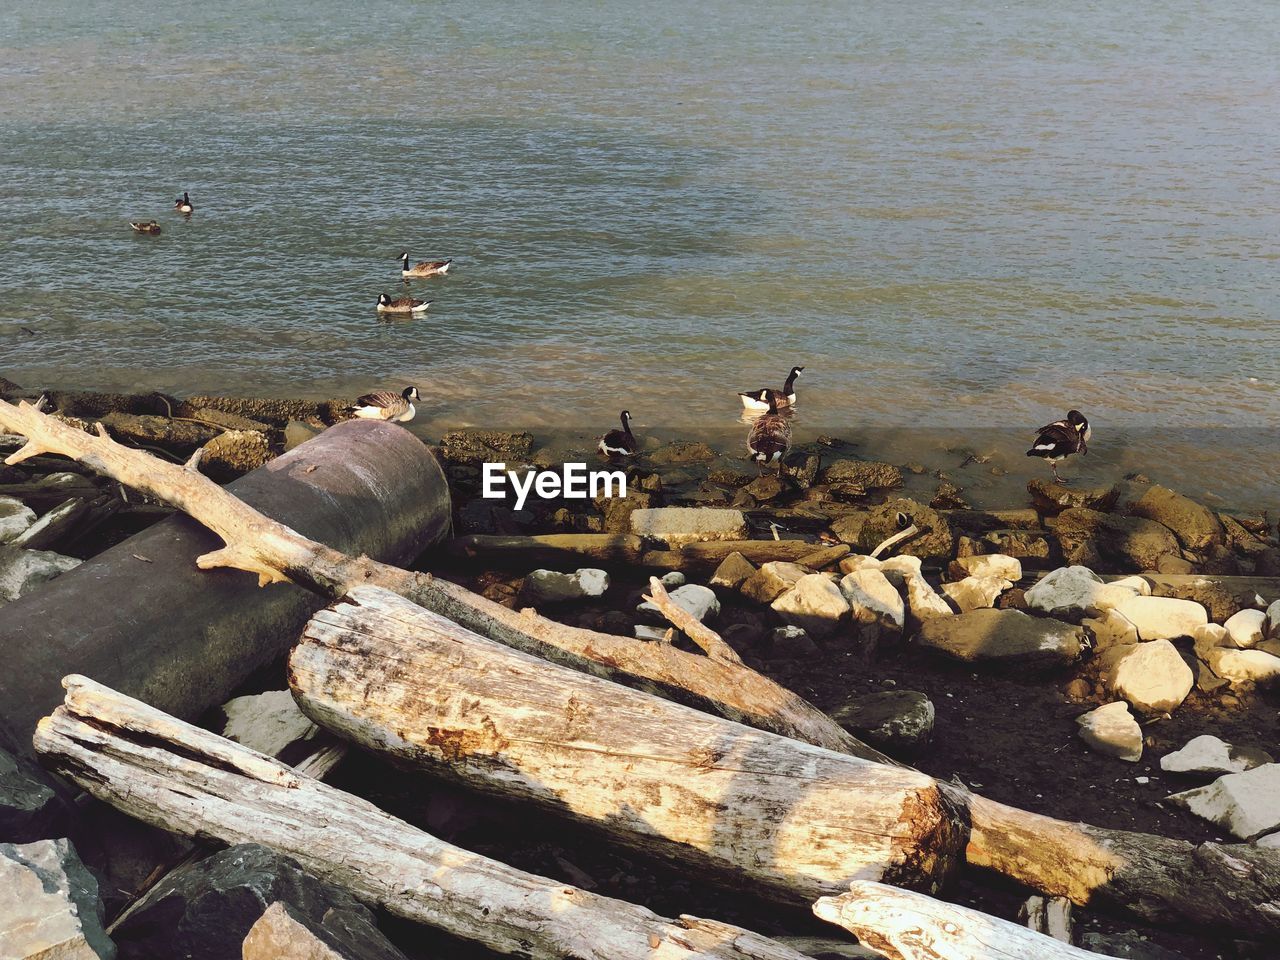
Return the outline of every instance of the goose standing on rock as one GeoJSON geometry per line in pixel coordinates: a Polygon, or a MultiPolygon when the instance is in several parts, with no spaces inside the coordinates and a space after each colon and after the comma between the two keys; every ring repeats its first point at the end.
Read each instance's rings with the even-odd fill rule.
{"type": "Polygon", "coordinates": [[[631,429],[632,417],[628,410],[623,410],[620,415],[622,430],[613,430],[605,434],[599,441],[598,450],[607,457],[620,456],[630,457],[636,454],[638,447],[637,441],[631,429]]]}
{"type": "Polygon", "coordinates": [[[744,408],[750,411],[768,411],[768,397],[774,398],[779,408],[794,406],[796,402],[795,381],[803,371],[805,367],[795,366],[791,370],[781,391],[770,388],[759,389],[752,391],[739,393],[744,408]],[[761,400],[762,395],[768,396],[761,400]]]}
{"type": "Polygon", "coordinates": [[[1040,428],[1032,448],[1025,452],[1028,457],[1037,457],[1049,463],[1053,471],[1055,482],[1062,484],[1069,483],[1058,475],[1057,464],[1067,457],[1076,453],[1087,455],[1087,442],[1091,437],[1091,428],[1088,420],[1079,410],[1071,409],[1065,419],[1055,421],[1040,428]]]}
{"type": "Polygon", "coordinates": [[[399,422],[409,422],[417,414],[413,401],[421,399],[415,386],[408,386],[399,394],[389,391],[375,391],[358,398],[349,410],[356,418],[387,420],[399,422]]]}
{"type": "Polygon", "coordinates": [[[447,274],[453,259],[448,259],[418,262],[413,267],[409,266],[409,252],[403,252],[400,258],[402,265],[402,277],[407,279],[427,277],[447,274]]]}
{"type": "Polygon", "coordinates": [[[780,476],[782,463],[791,443],[792,426],[789,418],[778,412],[778,397],[765,388],[757,392],[755,400],[766,406],[767,412],[759,417],[753,424],[748,437],[747,446],[752,459],[758,464],[762,473],[766,464],[777,463],[780,476]]]}
{"type": "Polygon", "coordinates": [[[174,209],[181,213],[188,214],[192,212],[194,208],[188,194],[185,190],[183,195],[174,202],[174,209]]]}
{"type": "Polygon", "coordinates": [[[381,313],[412,314],[425,313],[433,301],[423,301],[408,297],[392,299],[385,292],[379,295],[377,303],[377,311],[381,313]]]}

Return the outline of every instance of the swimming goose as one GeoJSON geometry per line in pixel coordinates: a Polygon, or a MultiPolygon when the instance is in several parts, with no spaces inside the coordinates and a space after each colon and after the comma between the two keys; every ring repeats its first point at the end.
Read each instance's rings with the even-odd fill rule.
{"type": "Polygon", "coordinates": [[[426,312],[429,306],[433,301],[423,301],[408,297],[392,299],[385,292],[378,297],[377,306],[377,312],[403,314],[414,314],[426,312]]]}
{"type": "Polygon", "coordinates": [[[447,274],[453,259],[426,261],[418,262],[411,268],[409,264],[409,254],[405,251],[400,257],[402,264],[402,277],[408,278],[415,277],[427,277],[447,274]]]}
{"type": "Polygon", "coordinates": [[[136,222],[130,221],[131,228],[137,233],[151,235],[159,235],[161,232],[161,228],[155,220],[145,222],[136,222]]]}
{"type": "Polygon", "coordinates": [[[638,447],[636,439],[631,430],[631,415],[629,411],[623,410],[620,416],[623,429],[610,431],[601,438],[598,445],[598,451],[607,456],[635,456],[638,447]]]}
{"type": "Polygon", "coordinates": [[[745,409],[755,411],[764,411],[768,409],[768,398],[761,400],[761,395],[765,394],[776,399],[779,407],[795,406],[796,396],[794,386],[796,380],[803,371],[804,367],[797,366],[792,368],[781,391],[768,388],[738,393],[745,409]]]}
{"type": "Polygon", "coordinates": [[[1032,448],[1025,452],[1027,456],[1041,458],[1050,464],[1053,471],[1055,481],[1065,485],[1068,481],[1060,477],[1057,472],[1057,464],[1067,457],[1076,453],[1087,455],[1087,442],[1091,437],[1091,428],[1088,420],[1077,410],[1069,410],[1066,418],[1055,421],[1040,428],[1032,448]]]}
{"type": "Polygon", "coordinates": [[[412,420],[417,413],[413,401],[421,399],[415,386],[408,386],[399,394],[389,391],[375,391],[358,398],[349,410],[355,417],[406,422],[412,420]]]}
{"type": "Polygon", "coordinates": [[[183,213],[191,213],[194,208],[190,200],[188,192],[184,191],[182,197],[177,199],[174,204],[174,209],[183,213]]]}
{"type": "Polygon", "coordinates": [[[780,475],[783,460],[790,446],[792,429],[790,419],[778,412],[778,398],[765,388],[757,392],[755,399],[766,406],[768,412],[760,416],[753,424],[749,434],[747,444],[751,459],[756,461],[763,473],[765,464],[777,462],[780,475]]]}

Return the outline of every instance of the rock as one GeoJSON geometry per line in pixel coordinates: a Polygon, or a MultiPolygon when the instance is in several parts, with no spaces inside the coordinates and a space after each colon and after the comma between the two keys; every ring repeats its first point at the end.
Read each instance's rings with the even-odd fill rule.
{"type": "Polygon", "coordinates": [[[1207,548],[1211,544],[1222,543],[1225,537],[1224,529],[1214,512],[1203,505],[1160,485],[1153,485],[1145,490],[1139,498],[1127,503],[1127,511],[1130,515],[1154,521],[1171,530],[1185,548],[1197,551],[1207,548]]]}
{"type": "MultiPolygon", "coordinates": [[[[708,587],[695,584],[687,584],[669,592],[669,598],[675,605],[684,609],[700,622],[716,617],[720,612],[720,603],[714,592],[708,587]]],[[[645,601],[636,608],[638,613],[644,618],[657,623],[667,623],[658,607],[650,601],[645,601]]]]}
{"type": "Polygon", "coordinates": [[[850,546],[842,543],[816,550],[812,553],[801,557],[797,562],[813,570],[818,571],[835,564],[850,553],[850,546]]]}
{"type": "Polygon", "coordinates": [[[1204,659],[1210,649],[1226,645],[1228,637],[1225,627],[1213,623],[1209,623],[1196,628],[1192,633],[1194,647],[1197,657],[1204,659]]]}
{"type": "Polygon", "coordinates": [[[636,510],[630,515],[631,532],[635,535],[661,541],[671,547],[702,541],[746,539],[748,534],[746,518],[740,510],[688,507],[664,507],[636,510]]]}
{"type": "Polygon", "coordinates": [[[1181,704],[1194,685],[1194,675],[1169,640],[1156,640],[1132,645],[1113,646],[1103,657],[1103,668],[1109,676],[1109,687],[1114,694],[1122,697],[1137,710],[1149,714],[1171,711],[1181,704]]]}
{"type": "MultiPolygon", "coordinates": [[[[297,862],[258,844],[238,844],[167,875],[150,891],[114,933],[124,956],[179,958],[186,960],[229,960],[240,957],[243,942],[270,905],[279,901],[290,905],[295,916],[333,936],[354,957],[361,957],[361,944],[385,943],[370,912],[345,890],[307,874],[297,862]]],[[[399,957],[394,953],[373,954],[380,957],[399,957]]]]}
{"type": "Polygon", "coordinates": [[[956,602],[958,609],[962,612],[993,607],[999,595],[1013,585],[1009,580],[998,577],[981,577],[971,576],[964,579],[944,584],[942,588],[944,593],[956,602]]]}
{"type": "Polygon", "coordinates": [[[47,551],[25,550],[9,546],[0,546],[0,604],[15,600],[36,587],[80,565],[80,560],[47,551]]]}
{"type": "Polygon", "coordinates": [[[1076,677],[1069,682],[1064,690],[1064,694],[1071,700],[1075,701],[1079,701],[1087,699],[1092,695],[1093,688],[1091,683],[1083,677],[1076,677]]]}
{"type": "Polygon", "coordinates": [[[1020,611],[983,609],[924,622],[915,639],[917,643],[961,661],[980,661],[1039,666],[1071,663],[1084,649],[1086,640],[1083,629],[1058,620],[1032,617],[1020,611]]]}
{"type": "Polygon", "coordinates": [[[456,463],[479,464],[485,462],[502,462],[507,464],[509,469],[515,465],[528,459],[533,448],[533,436],[526,431],[512,432],[465,429],[447,432],[441,440],[441,454],[444,460],[456,463]]]}
{"type": "Polygon", "coordinates": [[[242,960],[404,960],[404,956],[379,932],[373,929],[374,938],[353,941],[337,936],[284,902],[275,902],[268,908],[250,930],[242,945],[242,960]]]}
{"type": "Polygon", "coordinates": [[[1028,483],[1027,489],[1036,505],[1041,509],[1052,512],[1081,507],[1104,512],[1109,510],[1115,505],[1120,493],[1119,487],[1109,486],[1091,488],[1065,485],[1041,478],[1035,478],[1028,483]]]}
{"type": "Polygon", "coordinates": [[[1154,943],[1135,931],[1125,930],[1106,933],[1094,931],[1086,931],[1081,934],[1079,944],[1081,948],[1092,953],[1116,960],[1186,960],[1185,956],[1154,943]]]}
{"type": "Polygon", "coordinates": [[[1143,736],[1141,728],[1129,711],[1128,705],[1121,700],[1099,707],[1080,716],[1076,721],[1079,726],[1078,735],[1096,752],[1130,762],[1136,762],[1141,759],[1143,747],[1143,736]]]}
{"type": "Polygon", "coordinates": [[[1269,763],[1244,772],[1225,775],[1206,786],[1168,796],[1166,800],[1223,828],[1239,839],[1248,841],[1280,828],[1280,764],[1269,763]]]}
{"type": "Polygon", "coordinates": [[[1265,640],[1280,639],[1280,600],[1276,600],[1266,609],[1264,617],[1264,627],[1263,631],[1265,640]]]}
{"type": "Polygon", "coordinates": [[[319,728],[300,711],[289,690],[279,690],[234,698],[223,705],[221,709],[225,717],[222,736],[269,756],[278,756],[291,744],[313,739],[319,728]]]}
{"type": "Polygon", "coordinates": [[[31,550],[53,549],[90,511],[90,505],[84,498],[75,497],[51,509],[10,542],[11,546],[31,550]]]}
{"type": "Polygon", "coordinates": [[[652,508],[656,499],[651,493],[629,489],[628,494],[625,498],[615,498],[605,499],[600,506],[604,519],[604,531],[614,533],[630,532],[631,526],[631,518],[634,513],[652,508]]]}
{"type": "Polygon", "coordinates": [[[1231,642],[1238,648],[1246,649],[1254,646],[1263,641],[1263,630],[1266,620],[1266,612],[1254,609],[1249,609],[1240,611],[1227,619],[1223,625],[1231,642]]]}
{"type": "MultiPolygon", "coordinates": [[[[902,581],[906,595],[907,609],[914,623],[921,624],[940,618],[950,617],[953,612],[948,603],[937,593],[920,572],[918,562],[914,572],[883,564],[881,569],[886,578],[893,582],[896,574],[902,581]]],[[[896,561],[906,558],[892,558],[896,561]]]]}
{"type": "Polygon", "coordinates": [[[673,632],[674,628],[664,628],[638,624],[634,626],[633,633],[636,639],[652,642],[667,642],[669,632],[673,632]]]}
{"type": "Polygon", "coordinates": [[[789,589],[802,577],[813,572],[809,569],[798,564],[782,561],[773,561],[765,563],[741,584],[740,591],[744,596],[759,603],[771,603],[789,589]]]}
{"type": "Polygon", "coordinates": [[[652,452],[649,456],[650,462],[657,465],[695,463],[714,459],[716,454],[705,442],[675,441],[652,452]]]}
{"type": "Polygon", "coordinates": [[[1136,626],[1140,638],[1144,640],[1169,639],[1192,635],[1197,628],[1208,623],[1208,614],[1204,607],[1193,601],[1162,597],[1133,596],[1119,604],[1116,609],[1136,626]]]}
{"type": "Polygon", "coordinates": [[[822,482],[830,484],[852,484],[867,490],[895,488],[902,485],[903,475],[898,467],[885,463],[870,461],[859,461],[840,459],[831,463],[820,475],[822,482]]]}
{"type": "Polygon", "coordinates": [[[1099,617],[1082,619],[1082,625],[1094,636],[1094,650],[1099,653],[1111,647],[1122,645],[1137,644],[1140,639],[1135,625],[1115,609],[1110,609],[1099,617]]]}
{"type": "Polygon", "coordinates": [[[940,510],[954,510],[969,509],[970,505],[962,496],[963,488],[948,480],[942,480],[929,503],[930,508],[940,510]]]}
{"type": "Polygon", "coordinates": [[[1160,761],[1161,769],[1166,772],[1217,776],[1232,773],[1240,773],[1273,761],[1273,757],[1258,748],[1237,748],[1212,735],[1201,735],[1190,740],[1182,749],[1166,754],[1160,761]]]}
{"type": "Polygon", "coordinates": [[[981,578],[995,577],[1010,581],[1011,585],[1022,580],[1022,565],[1019,559],[1003,554],[994,553],[984,555],[966,556],[957,558],[952,565],[962,571],[961,577],[966,576],[981,578]]]}
{"type": "Polygon", "coordinates": [[[1127,588],[1131,590],[1136,594],[1142,596],[1151,596],[1153,592],[1150,581],[1145,577],[1137,575],[1132,575],[1125,577],[1121,577],[1110,582],[1112,586],[1127,588]]]}
{"type": "Polygon", "coordinates": [[[774,600],[771,606],[788,625],[801,627],[814,638],[821,638],[831,635],[850,615],[850,606],[838,586],[827,576],[820,574],[809,574],[800,578],[791,588],[774,600]]]}
{"type": "Polygon", "coordinates": [[[1157,559],[1156,570],[1160,574],[1187,575],[1193,573],[1194,565],[1188,560],[1180,556],[1165,554],[1157,559]]]}
{"type": "Polygon", "coordinates": [[[839,582],[839,588],[850,608],[851,620],[858,625],[864,641],[899,638],[905,626],[905,604],[897,590],[879,569],[868,568],[854,571],[844,576],[839,582]]]}
{"type": "Polygon", "coordinates": [[[905,514],[921,529],[921,533],[900,543],[894,548],[898,553],[924,558],[951,559],[955,547],[953,535],[947,520],[937,511],[909,499],[897,498],[872,508],[868,511],[866,519],[859,532],[856,545],[868,554],[887,538],[899,532],[899,514],[905,514]]]}
{"type": "Polygon", "coordinates": [[[839,708],[831,715],[834,720],[856,736],[896,757],[909,757],[917,754],[927,745],[932,733],[935,719],[935,707],[924,693],[908,690],[893,690],[862,696],[839,708]]]}
{"type": "Polygon", "coordinates": [[[67,809],[38,768],[0,748],[0,842],[23,844],[38,840],[56,837],[66,829],[67,809]]]}
{"type": "Polygon", "coordinates": [[[1234,684],[1268,684],[1280,680],[1280,658],[1260,649],[1241,650],[1229,648],[1215,648],[1206,652],[1204,659],[1217,676],[1234,684]]]}
{"type": "Polygon", "coordinates": [[[771,659],[797,659],[820,656],[821,651],[813,640],[803,628],[791,625],[775,628],[771,635],[771,659]]]}
{"type": "Polygon", "coordinates": [[[1247,585],[1234,584],[1218,579],[1200,577],[1190,581],[1173,584],[1156,583],[1156,595],[1194,601],[1206,608],[1211,621],[1223,623],[1241,610],[1251,608],[1255,603],[1255,594],[1247,585]]]}
{"type": "Polygon", "coordinates": [[[212,439],[204,446],[200,464],[200,470],[216,480],[231,480],[262,466],[274,458],[267,435],[257,431],[229,430],[212,439]]]}
{"type": "Polygon", "coordinates": [[[669,571],[661,576],[659,580],[663,587],[669,590],[682,586],[687,582],[686,575],[679,571],[669,571]]]}
{"type": "Polygon", "coordinates": [[[20,501],[12,497],[0,496],[0,544],[9,543],[28,529],[37,519],[37,514],[20,501]]]}
{"type": "Polygon", "coordinates": [[[780,496],[787,488],[782,479],[777,474],[762,474],[743,487],[743,491],[751,496],[756,501],[762,503],[770,501],[780,496]]]}
{"type": "Polygon", "coordinates": [[[519,602],[523,605],[536,607],[547,604],[575,601],[602,596],[609,586],[609,577],[605,571],[591,568],[582,568],[570,574],[544,569],[533,570],[525,579],[520,591],[519,602]]]}
{"type": "Polygon", "coordinates": [[[99,898],[97,882],[81,861],[69,840],[47,839],[20,845],[0,842],[0,956],[5,958],[51,960],[114,960],[117,950],[103,929],[103,908],[99,898]]]}
{"type": "Polygon", "coordinates": [[[1126,570],[1154,570],[1161,555],[1181,553],[1178,541],[1171,531],[1156,522],[1142,518],[1107,514],[1081,507],[1074,507],[1064,511],[1055,518],[1052,527],[1060,542],[1064,555],[1069,555],[1077,548],[1086,544],[1096,549],[1099,555],[1114,565],[1126,570]]]}
{"type": "Polygon", "coordinates": [[[756,572],[756,567],[739,552],[732,552],[719,565],[711,577],[710,584],[736,590],[750,577],[756,572]]]}
{"type": "Polygon", "coordinates": [[[115,439],[129,441],[133,444],[159,446],[167,450],[189,453],[210,442],[221,432],[218,428],[185,420],[176,420],[165,416],[137,415],[113,411],[102,417],[101,422],[115,439]]]}
{"type": "Polygon", "coordinates": [[[785,460],[782,470],[782,475],[788,478],[801,490],[805,490],[812,486],[817,478],[821,463],[821,459],[816,454],[802,453],[794,453],[785,460]]]}
{"type": "Polygon", "coordinates": [[[290,420],[283,429],[283,450],[287,452],[321,433],[324,428],[298,420],[290,420]]]}
{"type": "Polygon", "coordinates": [[[1052,571],[1027,590],[1025,596],[1029,608],[1060,619],[1078,620],[1086,616],[1097,617],[1137,595],[1131,586],[1104,583],[1094,572],[1083,566],[1067,566],[1052,571]]]}
{"type": "Polygon", "coordinates": [[[859,542],[862,530],[866,523],[869,515],[866,511],[859,510],[842,516],[833,522],[830,528],[833,535],[839,540],[846,544],[855,544],[859,542]]]}
{"type": "Polygon", "coordinates": [[[1280,832],[1266,834],[1254,841],[1256,845],[1267,848],[1280,849],[1280,832]]]}

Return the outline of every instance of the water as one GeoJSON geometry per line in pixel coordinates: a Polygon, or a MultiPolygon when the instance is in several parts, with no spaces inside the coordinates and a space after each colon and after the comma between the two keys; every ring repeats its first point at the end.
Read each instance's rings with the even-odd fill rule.
{"type": "Polygon", "coordinates": [[[1275,278],[1280,259],[1280,14],[1269,0],[1093,3],[671,2],[384,3],[55,0],[0,10],[0,373],[26,385],[327,397],[413,382],[430,391],[418,428],[428,435],[461,423],[596,432],[628,406],[642,424],[676,433],[729,426],[737,414],[736,390],[771,384],[800,362],[803,431],[870,437],[1008,437],[1010,470],[1039,469],[1019,456],[1028,430],[1077,405],[1096,423],[1090,462],[1123,464],[1196,493],[1263,506],[1280,492],[1280,295],[1275,278]],[[406,247],[413,258],[455,257],[448,279],[414,282],[412,295],[436,301],[425,319],[381,322],[372,308],[379,292],[404,295],[395,259],[406,247]],[[134,237],[126,220],[159,219],[161,238],[134,237]],[[167,208],[185,188],[198,208],[188,221],[167,208]]]}

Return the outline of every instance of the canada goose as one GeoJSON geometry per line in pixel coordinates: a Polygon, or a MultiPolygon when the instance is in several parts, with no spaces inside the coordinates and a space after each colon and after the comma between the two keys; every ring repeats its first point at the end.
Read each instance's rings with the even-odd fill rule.
{"type": "Polygon", "coordinates": [[[409,266],[409,252],[403,252],[400,258],[402,265],[402,278],[414,278],[427,277],[447,274],[453,259],[448,259],[418,262],[413,267],[409,266]]]}
{"type": "Polygon", "coordinates": [[[1040,428],[1032,448],[1026,451],[1027,456],[1041,458],[1051,465],[1055,481],[1061,484],[1069,482],[1058,475],[1057,464],[1067,457],[1076,453],[1087,455],[1087,442],[1091,437],[1091,427],[1086,417],[1077,410],[1069,410],[1065,419],[1055,421],[1040,428]]]}
{"type": "Polygon", "coordinates": [[[184,214],[192,212],[194,208],[188,194],[185,190],[182,197],[177,199],[174,204],[174,209],[184,214]]]}
{"type": "Polygon", "coordinates": [[[131,228],[137,233],[149,235],[159,235],[161,232],[161,226],[154,220],[144,222],[136,222],[130,221],[131,228]]]}
{"type": "Polygon", "coordinates": [[[761,395],[765,394],[776,399],[778,407],[794,406],[796,402],[796,396],[794,386],[796,380],[803,371],[805,367],[795,366],[791,370],[781,391],[768,388],[738,393],[745,409],[753,411],[763,411],[768,409],[768,399],[760,400],[761,395]]]}
{"type": "Polygon", "coordinates": [[[414,314],[426,312],[429,306],[433,301],[423,301],[408,297],[392,299],[385,293],[381,293],[376,304],[378,312],[402,314],[414,314]]]}
{"type": "Polygon", "coordinates": [[[623,410],[620,415],[622,430],[613,430],[605,434],[599,441],[598,450],[606,456],[634,456],[637,451],[637,441],[631,430],[631,415],[629,411],[623,410]]]}
{"type": "Polygon", "coordinates": [[[375,391],[358,398],[349,410],[355,417],[406,422],[412,420],[417,413],[413,402],[421,399],[415,386],[408,386],[399,394],[389,391],[375,391]]]}
{"type": "Polygon", "coordinates": [[[790,419],[778,412],[777,397],[771,395],[768,390],[763,389],[758,392],[756,399],[761,403],[765,404],[768,412],[760,416],[753,424],[748,437],[747,446],[752,459],[759,465],[762,473],[766,464],[777,462],[780,475],[783,460],[790,446],[792,429],[790,419]]]}

